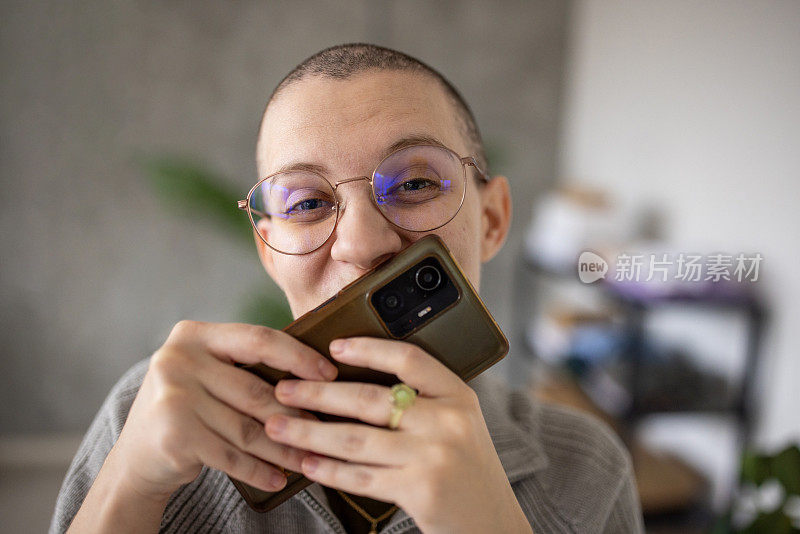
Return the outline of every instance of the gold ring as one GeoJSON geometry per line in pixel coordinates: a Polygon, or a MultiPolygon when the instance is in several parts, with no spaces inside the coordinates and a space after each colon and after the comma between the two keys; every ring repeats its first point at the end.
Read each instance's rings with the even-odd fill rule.
{"type": "Polygon", "coordinates": [[[404,411],[413,405],[417,394],[414,389],[401,382],[391,387],[391,401],[392,406],[389,423],[389,429],[396,429],[399,425],[400,420],[404,411]]]}

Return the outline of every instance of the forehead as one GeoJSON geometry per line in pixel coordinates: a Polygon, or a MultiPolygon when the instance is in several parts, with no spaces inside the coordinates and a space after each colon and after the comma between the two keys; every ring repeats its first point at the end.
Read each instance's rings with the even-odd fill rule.
{"type": "Polygon", "coordinates": [[[441,85],[429,75],[403,71],[368,71],[343,80],[316,76],[310,76],[287,86],[269,106],[262,123],[257,154],[259,173],[264,176],[287,164],[301,162],[319,164],[344,170],[346,166],[374,166],[388,147],[401,138],[412,136],[434,137],[464,156],[465,144],[458,129],[453,107],[441,85]]]}

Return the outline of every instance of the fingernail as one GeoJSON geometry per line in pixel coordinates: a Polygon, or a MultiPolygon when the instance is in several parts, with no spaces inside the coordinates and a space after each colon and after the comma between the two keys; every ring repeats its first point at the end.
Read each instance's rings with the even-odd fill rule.
{"type": "Polygon", "coordinates": [[[278,489],[282,488],[286,481],[286,478],[283,474],[275,473],[271,476],[270,481],[274,488],[278,489]]]}
{"type": "Polygon", "coordinates": [[[321,360],[318,365],[320,371],[324,379],[329,380],[335,379],[338,373],[337,368],[333,365],[327,360],[321,360]]]}
{"type": "Polygon", "coordinates": [[[329,348],[331,352],[339,353],[343,352],[345,348],[347,343],[347,339],[337,339],[332,341],[329,348]]]}
{"type": "Polygon", "coordinates": [[[294,380],[281,380],[279,383],[278,388],[280,392],[287,395],[291,395],[296,389],[298,381],[294,380]]]}
{"type": "Polygon", "coordinates": [[[286,427],[288,422],[287,418],[281,415],[276,415],[271,417],[268,423],[269,428],[272,433],[278,434],[282,432],[286,427]]]}
{"type": "Polygon", "coordinates": [[[304,472],[309,474],[313,474],[313,473],[317,468],[319,464],[319,459],[314,456],[308,456],[302,460],[302,467],[304,472]]]}

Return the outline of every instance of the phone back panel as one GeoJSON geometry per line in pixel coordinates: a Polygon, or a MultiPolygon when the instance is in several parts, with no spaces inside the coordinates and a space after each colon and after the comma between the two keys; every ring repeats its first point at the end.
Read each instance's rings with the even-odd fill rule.
{"type": "MultiPolygon", "coordinates": [[[[460,268],[438,236],[430,234],[342,289],[332,298],[292,322],[283,330],[321,353],[336,365],[339,371],[336,381],[354,381],[375,383],[390,386],[400,381],[395,375],[347,365],[332,359],[328,350],[331,341],[338,338],[358,336],[368,336],[402,340],[418,346],[439,360],[463,380],[468,381],[502,359],[509,350],[508,341],[460,268]],[[458,291],[458,300],[438,312],[418,329],[400,338],[395,337],[382,323],[371,301],[372,293],[431,255],[437,259],[458,291]]],[[[258,511],[267,512],[312,482],[301,474],[287,472],[288,484],[279,492],[266,492],[232,479],[250,506],[258,511]]],[[[261,364],[244,367],[274,385],[280,379],[293,377],[290,372],[277,370],[261,364]]],[[[310,412],[323,421],[351,421],[352,419],[316,412],[310,412]]]]}

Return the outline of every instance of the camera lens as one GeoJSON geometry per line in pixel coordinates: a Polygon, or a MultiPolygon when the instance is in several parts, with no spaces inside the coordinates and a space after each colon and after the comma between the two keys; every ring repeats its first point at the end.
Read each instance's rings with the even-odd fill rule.
{"type": "Polygon", "coordinates": [[[402,300],[399,294],[395,293],[390,293],[383,298],[383,306],[389,310],[394,310],[402,305],[402,300]]]}
{"type": "Polygon", "coordinates": [[[427,265],[420,268],[415,275],[415,281],[420,288],[426,291],[430,291],[438,287],[441,282],[441,274],[437,268],[430,265],[427,265]]]}

